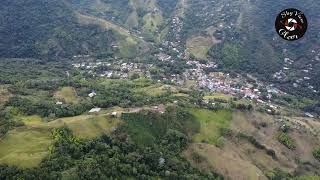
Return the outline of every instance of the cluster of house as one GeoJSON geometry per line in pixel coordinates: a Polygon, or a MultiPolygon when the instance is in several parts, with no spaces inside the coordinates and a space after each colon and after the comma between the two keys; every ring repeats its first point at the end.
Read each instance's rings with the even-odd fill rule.
{"type": "Polygon", "coordinates": [[[180,43],[181,37],[181,33],[183,25],[183,21],[180,17],[176,15],[176,17],[175,15],[172,19],[172,21],[171,28],[173,33],[174,31],[175,41],[178,43],[180,43]]]}
{"type": "Polygon", "coordinates": [[[156,54],[156,57],[161,61],[169,61],[173,58],[171,56],[166,54],[162,52],[158,54],[156,54]]]}
{"type": "Polygon", "coordinates": [[[89,62],[85,61],[80,63],[75,63],[71,65],[75,68],[88,69],[86,70],[91,69],[92,69],[96,68],[100,66],[111,66],[111,63],[105,62],[89,62]]]}
{"type": "Polygon", "coordinates": [[[308,125],[310,122],[316,120],[314,119],[308,119],[310,118],[314,118],[316,117],[309,113],[306,113],[305,116],[309,118],[294,118],[291,120],[288,119],[283,117],[275,119],[276,122],[280,124],[280,129],[283,131],[287,131],[290,129],[295,129],[303,133],[310,133],[316,136],[320,133],[320,131],[318,128],[314,127],[308,125]]]}
{"type": "MultiPolygon", "coordinates": [[[[158,79],[159,82],[164,81],[173,83],[179,85],[185,85],[187,81],[192,80],[196,82],[194,86],[198,89],[204,89],[209,90],[212,92],[219,92],[249,99],[254,100],[259,103],[264,104],[268,103],[261,100],[261,93],[260,89],[267,89],[267,98],[271,100],[272,98],[272,94],[281,94],[284,93],[272,86],[265,86],[261,83],[259,83],[258,87],[255,87],[243,78],[239,76],[232,79],[229,74],[225,74],[221,72],[211,72],[209,73],[205,70],[209,69],[211,70],[217,68],[216,64],[212,62],[203,63],[196,61],[189,60],[185,63],[191,67],[186,69],[181,75],[177,74],[172,74],[168,76],[158,79]]],[[[154,66],[151,64],[144,64],[125,62],[121,60],[117,60],[119,61],[107,62],[93,61],[89,62],[85,62],[73,64],[74,68],[80,68],[84,70],[91,75],[109,78],[115,77],[125,79],[129,78],[129,72],[136,72],[145,76],[151,79],[151,75],[149,69],[154,66]],[[103,71],[95,71],[95,69],[103,69],[103,71]],[[97,68],[102,66],[107,68],[97,68]]],[[[172,57],[164,53],[160,53],[156,55],[159,61],[166,61],[170,64],[172,60],[172,57]]],[[[287,66],[287,67],[294,62],[290,59],[286,58],[284,60],[287,66]]],[[[93,98],[96,94],[93,90],[88,96],[93,98]]],[[[273,111],[274,107],[270,107],[268,111],[273,111]]],[[[93,111],[98,111],[98,109],[93,109],[93,111]]]]}
{"type": "MultiPolygon", "coordinates": [[[[175,84],[180,85],[184,85],[189,80],[194,80],[196,83],[196,88],[201,89],[207,89],[213,92],[220,92],[235,95],[243,94],[245,98],[259,100],[261,93],[258,88],[253,88],[250,83],[244,83],[245,85],[239,85],[239,79],[244,80],[238,76],[238,78],[231,78],[229,74],[225,74],[221,72],[213,72],[207,73],[205,70],[209,68],[212,69],[218,68],[216,64],[212,62],[204,63],[197,61],[192,61],[190,60],[185,63],[191,67],[186,69],[182,75],[176,74],[172,74],[162,78],[157,81],[168,81],[175,84]]],[[[149,78],[151,78],[151,75],[148,69],[154,66],[151,64],[146,64],[130,63],[119,60],[112,63],[108,62],[85,62],[74,64],[72,65],[76,68],[81,68],[91,75],[109,78],[117,76],[116,77],[125,79],[129,78],[129,72],[136,72],[144,75],[149,78]],[[101,71],[97,72],[94,68],[105,66],[108,70],[101,71]],[[142,64],[145,68],[141,68],[142,64]]],[[[172,58],[164,53],[160,53],[156,55],[161,61],[166,61],[172,58]]],[[[92,97],[96,95],[94,91],[87,96],[92,97]]],[[[280,93],[277,91],[272,93],[280,93]]],[[[270,98],[272,97],[270,92],[270,98]]]]}
{"type": "Polygon", "coordinates": [[[229,94],[236,95],[240,93],[245,95],[246,98],[255,99],[259,99],[259,97],[261,93],[258,89],[254,89],[249,85],[251,84],[246,83],[247,86],[239,86],[239,80],[236,79],[238,78],[230,78],[230,74],[225,74],[221,72],[210,72],[208,75],[205,71],[206,68],[215,68],[218,66],[214,63],[203,64],[197,61],[188,61],[187,64],[190,65],[194,65],[192,66],[196,68],[188,69],[184,72],[184,76],[190,80],[195,80],[198,88],[211,90],[209,91],[214,92],[221,92],[229,94]]]}
{"type": "Polygon", "coordinates": [[[172,37],[170,41],[166,41],[162,43],[163,46],[168,48],[178,53],[178,58],[183,58],[184,56],[184,52],[182,48],[181,50],[181,43],[182,39],[181,38],[181,34],[183,26],[183,20],[180,16],[179,14],[175,14],[172,18],[171,23],[171,27],[169,33],[168,31],[169,36],[171,36],[172,37]]]}
{"type": "Polygon", "coordinates": [[[85,62],[72,64],[74,68],[79,68],[83,70],[88,74],[94,77],[102,77],[111,78],[115,77],[116,78],[125,79],[129,78],[129,74],[130,72],[134,72],[140,74],[144,74],[148,77],[150,77],[150,72],[148,71],[143,72],[142,69],[144,69],[140,66],[147,66],[148,69],[154,65],[148,64],[150,65],[145,65],[138,63],[130,63],[124,62],[121,60],[118,61],[112,62],[85,62]]]}
{"type": "MultiPolygon", "coordinates": [[[[292,84],[293,87],[297,88],[303,86],[305,86],[313,92],[315,93],[319,92],[308,82],[311,78],[309,76],[313,69],[313,67],[312,63],[308,63],[306,67],[300,70],[301,72],[294,74],[302,74],[302,76],[301,77],[296,79],[292,84]]],[[[287,57],[285,58],[284,59],[284,64],[283,68],[279,71],[273,74],[273,78],[282,81],[284,81],[288,79],[288,74],[292,74],[292,71],[295,71],[295,68],[291,68],[292,65],[293,67],[294,62],[293,60],[287,57]]],[[[315,52],[314,49],[313,51],[315,52]]],[[[316,60],[311,60],[314,61],[316,60]]]]}

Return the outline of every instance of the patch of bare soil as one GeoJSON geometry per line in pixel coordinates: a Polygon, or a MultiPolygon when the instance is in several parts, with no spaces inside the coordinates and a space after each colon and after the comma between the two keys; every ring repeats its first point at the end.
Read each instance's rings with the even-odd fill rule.
{"type": "Polygon", "coordinates": [[[4,103],[10,98],[11,94],[8,90],[6,86],[4,86],[0,85],[0,104],[4,103]]]}
{"type": "Polygon", "coordinates": [[[292,124],[295,129],[299,130],[304,133],[308,133],[309,130],[313,135],[318,137],[319,139],[320,133],[320,119],[311,118],[303,117],[286,117],[292,124]]]}
{"type": "Polygon", "coordinates": [[[130,32],[126,29],[122,27],[104,19],[99,18],[97,17],[85,15],[78,13],[76,13],[76,16],[79,23],[85,25],[92,25],[90,24],[98,25],[102,28],[107,29],[113,29],[117,31],[123,35],[128,36],[130,36],[130,32]]]}
{"type": "Polygon", "coordinates": [[[267,179],[262,171],[256,166],[249,161],[240,153],[235,149],[231,143],[227,143],[223,149],[218,148],[215,146],[207,144],[195,143],[196,144],[191,144],[189,148],[184,152],[183,151],[183,156],[187,158],[192,164],[201,169],[205,171],[214,171],[222,175],[227,179],[234,180],[263,180],[267,179]],[[204,159],[200,162],[194,159],[194,154],[198,154],[200,156],[204,159]]]}
{"type": "MultiPolygon", "coordinates": [[[[231,122],[231,129],[236,132],[240,132],[253,137],[261,144],[265,146],[267,149],[271,149],[275,151],[277,159],[277,163],[279,163],[281,169],[285,170],[290,172],[299,171],[306,169],[305,171],[312,174],[318,172],[315,167],[320,167],[319,162],[314,158],[312,154],[313,148],[320,145],[319,136],[313,133],[318,125],[317,121],[309,119],[307,120],[304,118],[303,122],[300,118],[293,118],[294,120],[299,122],[304,125],[297,126],[292,119],[286,120],[279,120],[279,117],[276,117],[256,112],[235,112],[233,115],[233,119],[231,122]],[[296,146],[295,150],[291,150],[286,147],[277,140],[277,135],[280,131],[279,128],[284,124],[290,125],[290,129],[288,133],[290,137],[294,139],[296,146]]],[[[258,155],[251,161],[259,167],[258,161],[262,159],[262,155],[258,155]]],[[[244,149],[243,145],[241,145],[240,149],[244,149]]]]}

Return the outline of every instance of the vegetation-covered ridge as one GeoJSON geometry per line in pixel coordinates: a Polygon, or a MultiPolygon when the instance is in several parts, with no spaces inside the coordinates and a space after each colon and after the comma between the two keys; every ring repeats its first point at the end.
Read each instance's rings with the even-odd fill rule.
{"type": "MultiPolygon", "coordinates": [[[[260,103],[247,97],[239,95],[210,92],[203,89],[187,88],[188,84],[179,84],[172,81],[157,80],[157,78],[172,76],[172,72],[180,70],[164,63],[157,63],[152,66],[142,63],[133,63],[123,60],[119,61],[109,58],[98,59],[79,57],[70,61],[45,61],[33,59],[1,59],[0,64],[1,77],[0,98],[1,123],[0,162],[3,168],[2,174],[9,172],[21,177],[38,176],[60,178],[68,176],[82,177],[125,177],[106,171],[99,155],[99,148],[110,144],[101,143],[98,148],[84,147],[82,143],[96,141],[106,135],[114,141],[118,140],[126,145],[132,144],[136,153],[140,154],[146,149],[162,162],[168,163],[165,169],[152,168],[143,166],[143,171],[138,164],[131,165],[126,176],[141,179],[140,174],[147,178],[165,178],[204,177],[215,178],[217,173],[231,179],[242,169],[240,175],[245,179],[249,176],[276,177],[279,169],[291,178],[310,174],[319,175],[319,162],[317,152],[320,125],[316,118],[303,118],[297,108],[314,101],[299,101],[293,96],[280,96],[269,102],[266,97],[265,103],[260,103]],[[59,153],[54,157],[55,152],[64,148],[55,145],[58,136],[52,139],[50,131],[64,127],[73,133],[71,140],[66,137],[63,147],[72,148],[67,154],[59,153]],[[86,176],[79,173],[86,168],[100,167],[98,171],[86,176]],[[88,160],[90,156],[92,165],[81,166],[84,159],[88,160]],[[160,70],[149,77],[143,72],[160,70]],[[226,166],[225,162],[234,162],[233,166],[226,166]],[[119,74],[107,77],[110,72],[119,74]],[[283,102],[295,102],[291,106],[283,102]],[[136,174],[133,166],[138,166],[136,174]],[[66,160],[66,164],[57,164],[66,160]],[[242,167],[250,167],[245,171],[242,167]],[[181,169],[189,173],[182,173],[181,169]]],[[[128,162],[122,158],[128,154],[119,155],[120,161],[116,160],[114,173],[124,172],[122,165],[128,162]]],[[[103,148],[102,152],[111,152],[103,148]]],[[[107,155],[112,159],[117,158],[107,155]]]]}
{"type": "Polygon", "coordinates": [[[54,179],[68,178],[85,179],[126,178],[148,179],[151,178],[163,178],[167,179],[176,178],[222,179],[214,173],[203,173],[193,167],[183,158],[178,155],[187,146],[189,137],[184,132],[189,131],[177,121],[186,120],[192,118],[188,113],[180,110],[175,110],[166,112],[162,118],[160,115],[158,120],[154,120],[153,116],[146,116],[139,113],[135,115],[133,114],[124,118],[128,120],[128,125],[115,131],[112,136],[104,135],[100,137],[88,140],[80,139],[74,136],[71,130],[65,126],[52,131],[53,144],[50,147],[50,154],[40,163],[39,167],[31,169],[21,169],[11,166],[1,165],[0,172],[2,178],[7,179],[15,178],[31,179],[35,178],[54,179]],[[152,144],[141,144],[143,139],[136,139],[136,133],[150,133],[150,136],[157,137],[152,144]],[[162,124],[157,131],[150,127],[145,127],[145,122],[139,121],[140,117],[162,124]],[[166,124],[164,120],[169,117],[175,117],[176,116],[180,118],[168,120],[166,124]],[[137,131],[137,126],[140,126],[145,131],[137,131]],[[135,121],[136,125],[129,125],[135,121]],[[129,132],[128,136],[125,132],[129,132]]]}
{"type": "Polygon", "coordinates": [[[2,27],[0,31],[1,36],[0,41],[0,57],[29,58],[39,58],[52,59],[77,56],[78,55],[91,55],[106,56],[114,53],[126,56],[134,56],[138,54],[140,50],[138,48],[140,41],[136,40],[130,40],[127,38],[132,38],[129,33],[113,24],[104,20],[98,20],[79,15],[69,4],[64,1],[51,0],[47,1],[32,0],[24,1],[3,1],[0,6],[2,27]],[[118,45],[120,49],[114,49],[114,45],[118,45]],[[126,51],[130,51],[130,54],[126,54],[126,51]]]}

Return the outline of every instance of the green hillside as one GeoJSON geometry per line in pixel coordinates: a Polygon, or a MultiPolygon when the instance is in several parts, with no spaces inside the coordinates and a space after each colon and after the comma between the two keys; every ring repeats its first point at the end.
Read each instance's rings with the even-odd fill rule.
{"type": "Polygon", "coordinates": [[[315,96],[319,97],[319,93],[315,93],[310,90],[305,89],[311,86],[319,88],[319,63],[315,60],[319,58],[317,54],[319,34],[320,27],[319,23],[311,23],[305,36],[298,41],[291,43],[282,40],[276,33],[274,27],[275,18],[281,10],[291,7],[294,3],[295,8],[302,10],[308,18],[308,22],[315,22],[319,17],[318,10],[320,7],[320,2],[315,0],[297,1],[299,0],[283,0],[274,2],[259,0],[254,1],[230,0],[218,0],[214,1],[202,0],[187,0],[188,7],[184,23],[182,37],[181,41],[187,45],[190,53],[194,55],[198,59],[207,59],[218,63],[220,69],[224,71],[231,71],[241,73],[250,73],[262,80],[279,85],[282,90],[289,91],[294,95],[311,97],[315,96]],[[215,39],[208,45],[203,39],[201,44],[193,42],[195,37],[204,39],[208,37],[215,39]],[[294,82],[306,76],[311,79],[304,82],[297,88],[292,87],[294,82]],[[277,79],[272,76],[276,73],[282,70],[286,75],[282,78],[277,79]],[[294,62],[290,65],[284,61],[285,58],[289,58],[294,62]],[[313,72],[304,73],[302,70],[308,70],[313,72]]]}
{"type": "MultiPolygon", "coordinates": [[[[130,50],[130,54],[120,52],[112,47],[114,45],[124,41],[130,36],[128,32],[109,22],[90,17],[79,15],[70,5],[64,1],[52,0],[35,0],[21,1],[16,0],[12,1],[3,1],[0,6],[0,20],[2,24],[0,30],[0,57],[37,57],[44,58],[71,57],[77,55],[103,55],[118,54],[131,57],[137,55],[139,46],[135,46],[136,49],[130,50]]],[[[127,51],[126,49],[132,47],[122,47],[121,51],[127,51]]],[[[135,43],[141,43],[137,39],[135,43]]]]}

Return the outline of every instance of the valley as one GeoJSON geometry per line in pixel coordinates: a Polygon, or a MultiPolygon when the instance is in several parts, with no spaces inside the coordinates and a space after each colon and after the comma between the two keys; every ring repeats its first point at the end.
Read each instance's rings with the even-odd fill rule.
{"type": "MultiPolygon", "coordinates": [[[[45,157],[50,154],[55,143],[50,132],[58,128],[69,128],[75,137],[87,142],[99,137],[104,134],[117,138],[119,133],[128,133],[130,139],[141,147],[150,146],[169,132],[166,128],[176,128],[183,132],[189,137],[191,142],[185,149],[180,152],[181,157],[185,157],[187,161],[204,172],[215,172],[232,179],[237,178],[251,179],[268,178],[272,175],[277,176],[280,170],[290,173],[297,173],[307,175],[311,172],[319,173],[316,167],[320,164],[313,155],[314,149],[319,146],[319,131],[320,123],[318,118],[306,117],[303,111],[298,111],[292,107],[278,104],[286,93],[274,95],[280,90],[274,88],[269,91],[271,98],[265,101],[261,100],[260,91],[250,91],[250,87],[243,88],[238,92],[228,88],[227,82],[241,83],[245,79],[241,77],[228,77],[221,72],[211,75],[216,78],[220,77],[221,85],[214,85],[211,90],[205,86],[201,86],[202,79],[187,75],[192,79],[182,80],[170,75],[165,79],[160,78],[145,70],[158,67],[141,63],[127,63],[119,61],[96,61],[89,57],[77,57],[65,67],[58,69],[56,74],[54,69],[48,71],[40,69],[42,65],[44,69],[47,65],[34,64],[28,68],[37,69],[33,75],[26,71],[32,80],[26,80],[23,86],[14,83],[14,79],[10,80],[13,84],[8,87],[16,89],[20,86],[25,90],[13,92],[2,104],[5,108],[3,112],[14,122],[0,142],[0,163],[26,168],[36,167],[42,164],[45,157]],[[179,127],[167,121],[174,121],[182,120],[172,115],[176,108],[195,119],[189,122],[183,122],[179,127]],[[279,140],[278,136],[283,133],[293,139],[294,147],[279,140]],[[50,77],[54,75],[60,80],[55,82],[57,86],[53,88],[52,79],[36,75],[43,71],[50,77]],[[225,160],[235,162],[234,168],[224,164],[225,160]],[[194,81],[193,85],[188,87],[188,81],[194,81]],[[36,82],[42,82],[42,87],[38,86],[36,82]],[[239,172],[245,166],[248,170],[239,172]],[[166,129],[153,129],[160,126],[166,129]],[[95,112],[90,112],[95,108],[99,109],[95,112]]],[[[6,64],[9,69],[12,64],[18,71],[18,61],[27,63],[31,60],[17,60],[6,64]]],[[[202,65],[195,62],[197,67],[202,70],[202,65]]],[[[241,84],[250,85],[249,81],[241,84]]]]}

